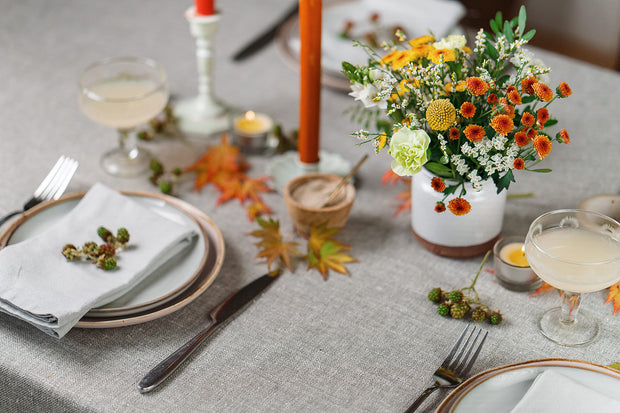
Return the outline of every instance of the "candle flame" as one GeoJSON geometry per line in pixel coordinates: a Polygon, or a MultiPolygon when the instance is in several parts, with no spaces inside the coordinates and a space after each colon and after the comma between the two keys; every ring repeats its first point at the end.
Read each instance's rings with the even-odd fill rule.
{"type": "Polygon", "coordinates": [[[251,111],[247,111],[245,115],[245,119],[252,121],[255,117],[255,113],[254,112],[250,110],[251,111]]]}

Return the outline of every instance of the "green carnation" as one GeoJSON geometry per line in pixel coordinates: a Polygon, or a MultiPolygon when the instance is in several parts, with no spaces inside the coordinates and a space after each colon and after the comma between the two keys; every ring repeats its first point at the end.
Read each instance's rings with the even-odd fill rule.
{"type": "Polygon", "coordinates": [[[430,138],[426,132],[420,129],[412,130],[406,127],[403,127],[393,134],[391,139],[389,152],[394,159],[391,165],[392,170],[397,174],[401,176],[410,176],[419,172],[427,161],[427,156],[426,152],[430,143],[430,138]]]}

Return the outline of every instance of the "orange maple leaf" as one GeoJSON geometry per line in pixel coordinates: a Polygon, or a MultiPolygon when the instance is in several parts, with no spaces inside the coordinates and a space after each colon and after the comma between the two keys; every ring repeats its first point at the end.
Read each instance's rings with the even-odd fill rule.
{"type": "Polygon", "coordinates": [[[401,178],[400,176],[393,172],[394,171],[390,168],[391,169],[386,170],[382,177],[382,185],[384,185],[388,184],[392,186],[398,182],[401,178]]]}
{"type": "Polygon", "coordinates": [[[394,213],[394,216],[396,216],[401,213],[401,212],[410,210],[412,201],[411,196],[411,187],[408,187],[408,188],[402,191],[396,198],[396,199],[401,201],[394,213]]]}
{"type": "Polygon", "coordinates": [[[259,241],[254,244],[260,249],[256,258],[266,258],[268,269],[271,270],[271,265],[278,259],[293,273],[291,261],[292,256],[302,256],[303,254],[296,249],[297,243],[290,241],[284,242],[279,231],[279,222],[272,219],[266,220],[257,218],[256,221],[262,229],[253,231],[249,235],[259,238],[259,241]]]}
{"type": "Polygon", "coordinates": [[[308,260],[308,269],[316,268],[321,274],[324,280],[326,280],[330,269],[346,275],[350,275],[343,264],[359,261],[342,251],[350,250],[350,247],[332,238],[335,235],[340,231],[340,228],[329,228],[326,222],[316,226],[311,226],[310,231],[308,245],[308,254],[306,257],[308,260]]]}
{"type": "Polygon", "coordinates": [[[555,290],[555,288],[545,282],[543,282],[540,287],[530,294],[529,297],[539,294],[543,292],[551,290],[555,290]]]}
{"type": "Polygon", "coordinates": [[[217,174],[222,171],[233,172],[242,172],[247,170],[247,164],[241,155],[238,147],[229,144],[226,135],[223,134],[219,145],[210,147],[195,163],[185,168],[185,172],[197,172],[201,179],[195,181],[195,190],[200,190],[203,186],[212,181],[217,174]]]}
{"type": "Polygon", "coordinates": [[[616,314],[620,309],[620,282],[619,282],[609,288],[608,296],[605,304],[613,303],[613,315],[617,315],[616,314]]]}
{"type": "Polygon", "coordinates": [[[271,178],[267,177],[253,178],[246,177],[242,183],[241,190],[239,195],[239,199],[243,204],[246,200],[250,200],[254,202],[258,202],[262,200],[259,195],[260,192],[270,192],[273,190],[265,183],[271,178]]]}
{"type": "Polygon", "coordinates": [[[247,214],[248,214],[248,218],[252,221],[258,217],[264,215],[268,215],[272,214],[272,210],[261,200],[250,203],[246,208],[247,214]]]}

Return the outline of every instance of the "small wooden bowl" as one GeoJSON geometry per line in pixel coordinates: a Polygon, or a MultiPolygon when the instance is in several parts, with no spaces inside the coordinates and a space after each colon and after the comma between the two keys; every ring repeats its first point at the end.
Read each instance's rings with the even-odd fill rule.
{"type": "Polygon", "coordinates": [[[293,198],[292,194],[299,186],[312,180],[340,181],[343,178],[337,175],[321,173],[312,173],[310,174],[302,175],[292,179],[284,186],[283,194],[288,212],[297,231],[304,236],[309,236],[309,231],[311,226],[321,224],[327,221],[329,227],[343,227],[348,218],[356,196],[356,192],[354,186],[350,183],[340,190],[344,195],[343,199],[337,204],[321,208],[314,208],[303,205],[293,198]]]}

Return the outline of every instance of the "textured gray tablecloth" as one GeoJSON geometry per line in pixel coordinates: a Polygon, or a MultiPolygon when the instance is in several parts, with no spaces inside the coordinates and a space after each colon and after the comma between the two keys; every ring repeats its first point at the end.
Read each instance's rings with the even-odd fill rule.
{"type": "MultiPolygon", "coordinates": [[[[293,411],[402,411],[430,381],[430,376],[465,323],[439,317],[425,296],[432,286],[457,287],[467,285],[479,265],[479,259],[457,260],[433,256],[413,240],[407,213],[392,217],[399,188],[382,187],[379,179],[390,163],[385,157],[372,157],[360,171],[358,196],[348,224],[338,238],[351,246],[359,263],[349,265],[351,278],[333,273],[325,283],[318,273],[300,268],[283,276],[262,297],[209,341],[172,379],[152,394],[140,395],[135,384],[152,367],[203,327],[208,309],[243,284],[263,273],[266,266],[255,261],[254,239],[245,235],[254,228],[237,202],[216,207],[217,193],[208,187],[196,194],[188,183],[179,187],[179,196],[204,211],[217,223],[226,241],[226,257],[220,275],[204,295],[175,314],[139,325],[112,329],[74,329],[60,341],[6,315],[0,313],[0,411],[293,411]]],[[[182,13],[192,4],[167,1],[68,1],[0,0],[0,213],[21,206],[60,154],[76,157],[81,165],[68,190],[85,190],[98,181],[118,189],[155,191],[146,178],[118,179],[104,174],[97,163],[101,154],[116,144],[113,131],[90,122],[80,112],[76,99],[78,71],[91,61],[110,55],[148,55],[167,67],[172,92],[179,98],[196,95],[195,44],[182,13]]],[[[548,209],[576,206],[587,195],[619,191],[620,120],[617,109],[620,75],[563,57],[542,52],[538,54],[552,69],[553,82],[567,81],[575,95],[552,106],[552,113],[570,133],[572,144],[556,148],[544,163],[555,171],[544,176],[519,172],[512,193],[535,192],[535,197],[508,201],[504,233],[524,235],[531,220],[548,209]]],[[[241,109],[252,109],[267,113],[289,130],[297,126],[299,73],[285,64],[274,45],[241,63],[233,63],[231,57],[238,48],[288,8],[291,1],[275,0],[250,1],[222,0],[217,3],[223,17],[216,42],[215,91],[226,102],[241,109]]],[[[473,373],[517,361],[548,357],[574,358],[604,364],[620,361],[618,345],[619,316],[614,317],[603,292],[590,294],[583,305],[603,322],[600,339],[586,347],[570,348],[554,345],[536,331],[536,316],[559,299],[554,293],[536,297],[504,290],[484,271],[477,288],[489,305],[503,310],[505,321],[500,327],[489,327],[490,334],[473,373]]],[[[353,103],[342,91],[322,90],[321,147],[354,162],[371,147],[359,149],[350,133],[357,128],[343,112],[353,103]]],[[[180,142],[158,141],[146,145],[168,165],[188,165],[205,144],[189,145],[180,142]]],[[[292,236],[291,225],[280,194],[264,196],[287,234],[292,236]]],[[[270,158],[250,157],[252,175],[263,175],[270,158]]],[[[435,407],[443,394],[436,394],[425,406],[429,410],[435,407]]]]}

